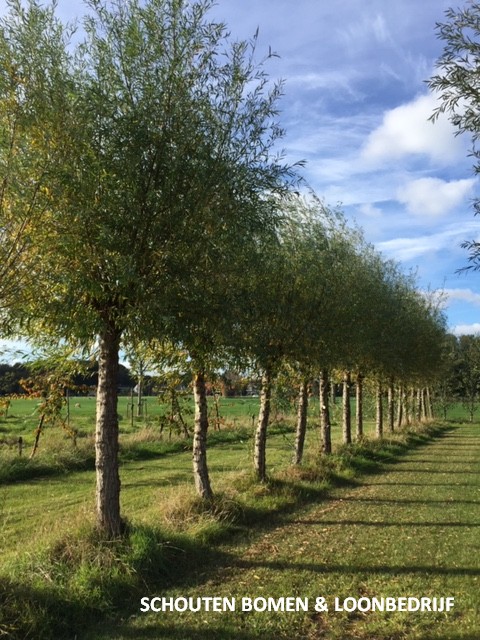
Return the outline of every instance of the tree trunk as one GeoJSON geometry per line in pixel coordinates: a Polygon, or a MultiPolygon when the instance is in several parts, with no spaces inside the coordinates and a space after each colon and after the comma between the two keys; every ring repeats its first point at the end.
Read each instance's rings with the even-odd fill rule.
{"type": "Polygon", "coordinates": [[[409,403],[408,394],[408,390],[403,387],[402,400],[402,405],[403,409],[402,426],[408,425],[410,424],[409,403]]]}
{"type": "Polygon", "coordinates": [[[136,413],[137,417],[143,417],[143,368],[140,364],[140,372],[138,377],[137,388],[137,406],[136,413]]]}
{"type": "Polygon", "coordinates": [[[220,398],[219,392],[218,394],[215,388],[213,390],[213,397],[215,412],[215,420],[214,429],[220,431],[221,429],[221,419],[219,401],[219,396],[220,398]]]}
{"type": "Polygon", "coordinates": [[[417,387],[416,394],[416,423],[420,423],[422,419],[422,396],[421,389],[417,387]]]}
{"type": "Polygon", "coordinates": [[[401,428],[403,426],[405,411],[405,406],[404,408],[405,400],[405,392],[402,384],[398,389],[397,417],[397,428],[401,428]]]}
{"type": "Polygon", "coordinates": [[[356,380],[356,437],[357,441],[361,440],[363,436],[363,376],[358,372],[356,380]]]}
{"type": "Polygon", "coordinates": [[[327,370],[322,370],[320,375],[319,386],[320,421],[321,423],[322,445],[322,450],[324,454],[332,454],[331,433],[331,428],[329,406],[329,396],[328,392],[329,388],[329,376],[327,370]]]}
{"type": "Polygon", "coordinates": [[[431,392],[430,387],[426,387],[426,397],[427,411],[427,415],[430,420],[434,419],[434,412],[431,392]]]}
{"type": "Polygon", "coordinates": [[[389,430],[392,434],[394,431],[394,409],[395,393],[394,380],[392,376],[389,381],[388,392],[388,422],[389,430]]]}
{"type": "Polygon", "coordinates": [[[351,376],[350,371],[345,371],[343,377],[343,441],[345,444],[349,444],[352,442],[351,431],[351,415],[350,396],[351,376]]]}
{"type": "Polygon", "coordinates": [[[383,405],[382,390],[382,386],[379,381],[376,386],[376,434],[377,438],[382,438],[383,434],[383,405]]]}
{"type": "Polygon", "coordinates": [[[208,411],[205,380],[205,376],[203,371],[198,371],[194,377],[194,393],[195,415],[194,426],[193,449],[193,472],[196,490],[200,497],[206,500],[211,500],[213,496],[208,473],[206,444],[208,427],[208,411]]]}
{"type": "Polygon", "coordinates": [[[269,422],[271,403],[271,392],[272,384],[270,371],[266,370],[262,378],[262,384],[260,398],[260,407],[257,426],[255,434],[254,453],[254,471],[259,481],[266,482],[266,446],[267,430],[269,422]]]}
{"type": "Polygon", "coordinates": [[[423,422],[427,420],[428,417],[427,412],[426,393],[426,389],[422,387],[421,392],[421,419],[423,422]]]}
{"type": "Polygon", "coordinates": [[[99,335],[98,381],[96,404],[96,436],[95,440],[96,462],[96,503],[97,525],[100,531],[110,538],[120,536],[125,528],[120,515],[120,483],[118,463],[118,416],[117,409],[118,393],[117,389],[118,381],[119,352],[120,332],[113,327],[109,327],[99,335]]]}
{"type": "Polygon", "coordinates": [[[415,391],[413,387],[410,390],[409,395],[408,410],[407,421],[408,425],[410,425],[414,423],[416,410],[415,405],[415,391]]]}
{"type": "Polygon", "coordinates": [[[297,420],[295,447],[293,462],[296,465],[300,465],[302,461],[304,448],[307,423],[308,399],[308,381],[305,380],[301,382],[298,399],[297,420]]]}

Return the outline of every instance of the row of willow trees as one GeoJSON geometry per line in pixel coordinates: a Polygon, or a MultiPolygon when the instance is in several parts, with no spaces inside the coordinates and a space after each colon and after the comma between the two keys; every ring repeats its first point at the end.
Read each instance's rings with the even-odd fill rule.
{"type": "Polygon", "coordinates": [[[265,448],[271,387],[278,369],[288,362],[304,386],[313,376],[321,379],[325,451],[329,451],[328,371],[344,370],[346,385],[353,374],[358,385],[366,374],[387,387],[393,381],[424,386],[438,369],[444,328],[442,318],[394,263],[386,262],[333,212],[313,196],[298,196],[300,165],[290,166],[277,151],[283,132],[277,121],[282,85],[271,82],[264,68],[269,56],[259,61],[255,41],[231,41],[225,26],[209,19],[210,0],[89,0],[81,29],[58,20],[55,5],[10,0],[8,13],[0,22],[0,302],[3,336],[22,334],[37,342],[58,342],[82,350],[96,349],[99,365],[96,420],[96,508],[98,528],[110,537],[122,534],[118,456],[117,380],[120,349],[183,350],[193,373],[196,412],[193,455],[196,487],[204,498],[212,496],[206,460],[207,415],[205,381],[209,371],[223,367],[254,367],[262,373],[262,399],[255,444],[255,469],[260,480],[265,478],[265,448]]]}

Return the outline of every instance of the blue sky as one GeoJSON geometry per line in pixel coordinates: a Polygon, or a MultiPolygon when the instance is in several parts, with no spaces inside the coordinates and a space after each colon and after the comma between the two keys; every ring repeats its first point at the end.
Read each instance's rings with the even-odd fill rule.
{"type": "MultiPolygon", "coordinates": [[[[480,220],[473,216],[472,200],[480,191],[468,153],[470,140],[457,136],[446,118],[432,124],[428,119],[436,104],[425,83],[432,73],[443,44],[435,36],[435,23],[444,20],[444,12],[449,6],[462,4],[461,0],[395,0],[333,0],[219,0],[211,15],[226,22],[234,38],[250,38],[259,27],[258,57],[268,52],[269,47],[281,56],[268,61],[267,70],[273,79],[283,79],[285,84],[279,120],[286,131],[284,146],[288,161],[307,160],[303,175],[320,197],[333,206],[340,203],[347,217],[363,228],[365,235],[385,256],[400,261],[406,271],[416,270],[421,289],[445,289],[446,311],[450,330],[457,333],[480,332],[480,273],[456,274],[456,270],[466,265],[467,253],[459,247],[463,240],[480,239],[480,220]]],[[[66,19],[85,12],[80,0],[59,0],[59,14],[66,19]]],[[[4,12],[5,2],[0,0],[0,10],[4,12]]]]}

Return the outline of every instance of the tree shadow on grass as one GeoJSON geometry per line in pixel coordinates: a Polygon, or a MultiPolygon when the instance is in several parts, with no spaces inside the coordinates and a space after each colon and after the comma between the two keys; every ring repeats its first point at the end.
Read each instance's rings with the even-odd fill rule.
{"type": "MultiPolygon", "coordinates": [[[[458,471],[447,469],[449,470],[443,470],[421,469],[415,467],[407,468],[403,467],[403,468],[396,470],[400,473],[411,473],[420,474],[451,475],[471,475],[478,476],[478,471],[458,471]]],[[[404,461],[408,462],[412,463],[412,461],[404,461]]]]}
{"type": "Polygon", "coordinates": [[[73,547],[75,540],[58,543],[56,550],[50,552],[50,559],[23,577],[22,582],[1,576],[0,581],[0,636],[12,640],[40,639],[78,640],[97,628],[103,619],[115,620],[125,615],[139,613],[140,599],[147,593],[161,593],[170,587],[189,588],[202,583],[212,571],[231,564],[231,556],[212,547],[184,536],[166,536],[159,531],[148,527],[135,527],[128,539],[104,542],[100,540],[80,541],[78,555],[73,547]],[[45,581],[38,580],[45,573],[45,581]]]}
{"type": "Polygon", "coordinates": [[[433,482],[435,483],[425,482],[398,482],[393,478],[391,482],[376,482],[372,483],[372,486],[379,487],[394,487],[398,486],[413,487],[442,487],[449,488],[456,487],[473,488],[477,490],[476,484],[461,483],[457,482],[453,483],[449,482],[441,483],[433,482]]]}
{"type": "MultiPolygon", "coordinates": [[[[433,505],[437,504],[443,507],[447,506],[470,505],[475,505],[480,506],[480,500],[468,500],[430,499],[414,499],[396,498],[392,499],[384,498],[358,497],[352,496],[344,496],[341,501],[345,502],[364,503],[371,505],[388,505],[390,504],[399,506],[406,505],[433,505]]],[[[475,487],[475,485],[470,485],[471,487],[475,487]]]]}
{"type": "MultiPolygon", "coordinates": [[[[190,627],[179,628],[172,625],[161,629],[153,623],[147,627],[140,629],[118,627],[115,631],[107,632],[101,635],[102,640],[115,640],[119,637],[126,640],[250,640],[254,640],[260,637],[264,640],[278,640],[278,633],[271,633],[253,634],[236,629],[230,630],[209,626],[208,629],[201,630],[190,627]]],[[[470,633],[461,633],[448,636],[448,640],[479,640],[478,634],[470,633]]],[[[305,640],[306,634],[299,629],[298,634],[290,635],[290,640],[305,640]]],[[[394,636],[388,632],[385,636],[376,634],[374,640],[393,640],[394,636]]],[[[420,640],[432,640],[432,635],[429,633],[421,636],[415,636],[420,640]]],[[[85,640],[95,640],[95,636],[88,636],[85,640]]],[[[323,635],[314,637],[329,638],[323,635]]],[[[402,633],[401,638],[406,637],[402,633]]]]}
{"type": "MultiPolygon", "coordinates": [[[[438,458],[438,450],[436,455],[429,458],[415,458],[415,463],[422,464],[433,464],[436,466],[455,466],[459,464],[468,464],[468,461],[465,460],[465,456],[453,456],[450,454],[445,454],[442,450],[442,455],[444,455],[446,459],[440,460],[438,458]]],[[[407,464],[411,463],[411,459],[403,459],[401,460],[396,460],[394,464],[399,465],[407,464]]],[[[477,460],[471,460],[471,462],[475,462],[477,460]]]]}
{"type": "MultiPolygon", "coordinates": [[[[172,473],[159,478],[158,480],[153,480],[150,478],[146,480],[133,481],[127,480],[122,480],[122,489],[131,489],[135,487],[158,487],[162,488],[166,487],[177,486],[185,483],[185,474],[179,473],[174,474],[172,473]]],[[[142,469],[138,469],[140,472],[142,469]]]]}
{"type": "Polygon", "coordinates": [[[411,521],[373,521],[348,519],[346,520],[305,520],[295,520],[295,524],[301,524],[305,526],[311,525],[316,526],[356,526],[377,527],[381,528],[388,527],[421,527],[444,528],[480,528],[480,522],[473,523],[467,522],[449,522],[411,521]]]}
{"type": "Polygon", "coordinates": [[[18,584],[6,578],[2,578],[0,585],[0,636],[13,640],[21,640],[41,638],[58,638],[64,640],[74,640],[79,637],[78,633],[83,631],[89,625],[93,624],[100,619],[101,612],[97,609],[78,602],[68,597],[64,597],[55,590],[47,588],[38,588],[28,585],[18,584]]]}
{"type": "MultiPolygon", "coordinates": [[[[461,634],[449,635],[447,639],[441,636],[435,636],[437,640],[479,640],[479,634],[477,633],[472,634],[468,633],[469,634],[459,633],[461,634]]],[[[432,634],[428,634],[424,635],[418,637],[418,640],[432,640],[432,634]]],[[[378,638],[378,640],[383,640],[382,638],[378,638]]],[[[387,638],[384,640],[388,640],[387,638]]]]}
{"type": "Polygon", "coordinates": [[[476,577],[480,576],[480,568],[472,567],[443,567],[428,565],[388,565],[384,564],[374,565],[332,564],[327,563],[321,564],[297,562],[249,560],[237,559],[234,566],[242,570],[257,569],[267,569],[275,571],[304,572],[309,572],[323,574],[339,574],[359,576],[364,575],[374,575],[383,574],[391,576],[406,575],[412,574],[426,576],[445,576],[476,577]]]}
{"type": "MultiPolygon", "coordinates": [[[[211,626],[210,624],[205,630],[178,624],[164,625],[160,627],[154,622],[153,622],[145,627],[132,629],[132,627],[119,625],[115,630],[106,630],[100,637],[104,640],[110,639],[115,640],[120,637],[124,640],[130,639],[135,640],[254,640],[261,637],[264,640],[278,640],[278,633],[250,633],[245,630],[211,626]]],[[[95,636],[87,636],[87,639],[95,640],[95,636]]],[[[305,638],[304,634],[302,634],[300,637],[305,638]]],[[[292,636],[292,640],[296,637],[292,636]]]]}

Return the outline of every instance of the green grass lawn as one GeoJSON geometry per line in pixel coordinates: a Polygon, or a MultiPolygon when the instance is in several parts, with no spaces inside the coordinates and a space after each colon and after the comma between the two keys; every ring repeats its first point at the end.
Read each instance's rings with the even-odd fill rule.
{"type": "MultiPolygon", "coordinates": [[[[5,477],[0,486],[0,575],[0,634],[9,638],[63,639],[198,638],[299,638],[355,638],[377,640],[408,638],[476,638],[480,623],[478,529],[480,431],[476,425],[452,423],[441,426],[432,436],[410,436],[408,449],[403,434],[381,448],[372,444],[341,451],[329,460],[320,459],[314,406],[307,441],[307,460],[302,472],[290,468],[294,437],[289,415],[278,416],[269,433],[267,457],[270,482],[257,486],[251,478],[252,442],[252,417],[258,409],[258,398],[221,399],[221,413],[225,419],[220,432],[211,431],[208,457],[212,483],[217,498],[211,508],[200,505],[193,492],[190,443],[177,436],[161,435],[149,409],[146,423],[121,419],[121,509],[132,529],[126,542],[105,543],[92,536],[94,499],[93,440],[94,399],[82,398],[71,402],[71,423],[79,429],[79,453],[75,453],[70,439],[57,428],[47,428],[33,464],[24,457],[22,473],[35,463],[31,476],[5,477]],[[305,597],[325,597],[330,606],[329,612],[287,613],[139,613],[140,596],[165,596],[305,597]],[[371,613],[332,611],[333,599],[350,597],[455,596],[455,609],[448,613],[371,613]],[[75,468],[76,458],[86,451],[89,455],[75,468]]],[[[21,435],[28,444],[37,420],[33,401],[17,400],[11,406],[10,417],[0,423],[0,438],[21,435]]],[[[15,449],[4,445],[0,457],[2,467],[19,461],[15,449]]],[[[339,404],[334,410],[334,441],[340,442],[339,404]]]]}

